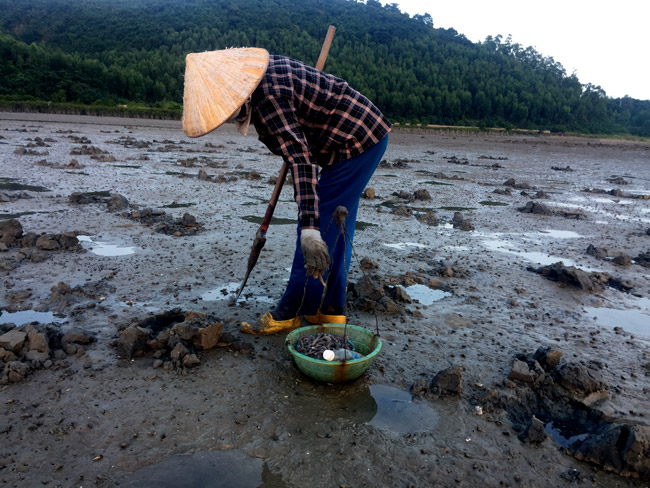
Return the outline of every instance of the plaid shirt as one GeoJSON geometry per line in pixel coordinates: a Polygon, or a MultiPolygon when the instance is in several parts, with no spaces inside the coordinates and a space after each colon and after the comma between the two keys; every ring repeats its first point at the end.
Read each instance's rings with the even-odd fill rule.
{"type": "Polygon", "coordinates": [[[267,70],[251,99],[252,119],[260,140],[275,154],[283,157],[292,171],[294,182],[294,194],[299,210],[299,228],[320,229],[318,186],[318,166],[323,168],[340,161],[356,157],[383,139],[390,130],[391,124],[375,106],[364,96],[350,87],[345,81],[289,58],[271,54],[267,70]]]}

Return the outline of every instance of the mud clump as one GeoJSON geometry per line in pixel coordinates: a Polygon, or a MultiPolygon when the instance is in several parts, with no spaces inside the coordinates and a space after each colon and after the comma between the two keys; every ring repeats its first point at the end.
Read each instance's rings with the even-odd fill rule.
{"type": "Polygon", "coordinates": [[[426,213],[421,215],[419,220],[423,224],[430,226],[437,226],[440,222],[436,212],[432,211],[426,213]]]}
{"type": "Polygon", "coordinates": [[[198,352],[218,347],[230,346],[237,350],[244,352],[252,352],[252,345],[234,340],[231,335],[223,333],[224,323],[202,313],[173,309],[173,310],[152,316],[142,320],[135,320],[121,328],[118,339],[114,343],[119,359],[130,359],[148,354],[154,357],[153,368],[161,367],[167,371],[177,370],[182,371],[200,364],[198,352]]]}
{"type": "Polygon", "coordinates": [[[539,444],[545,442],[549,432],[557,432],[554,437],[566,453],[623,476],[650,479],[650,427],[631,423],[605,415],[600,408],[601,403],[609,398],[609,386],[601,376],[602,364],[597,362],[572,361],[561,364],[562,351],[553,346],[540,347],[533,355],[520,354],[515,357],[509,379],[504,382],[505,390],[491,390],[478,399],[488,411],[494,408],[503,408],[507,413],[522,442],[529,444],[539,444]]]}
{"type": "Polygon", "coordinates": [[[365,199],[373,199],[376,197],[375,190],[372,188],[369,187],[365,189],[364,190],[361,196],[361,197],[365,199]]]}
{"type": "Polygon", "coordinates": [[[426,396],[433,398],[438,398],[442,396],[446,396],[461,395],[463,386],[463,368],[459,366],[454,366],[445,369],[437,373],[431,381],[421,378],[416,381],[411,387],[411,392],[415,395],[422,397],[426,396]]]}
{"type": "Polygon", "coordinates": [[[97,302],[102,301],[104,296],[115,292],[115,287],[107,283],[107,279],[113,278],[109,274],[109,278],[102,280],[89,282],[73,287],[64,282],[59,282],[58,284],[51,287],[51,293],[49,297],[38,305],[38,310],[52,310],[60,312],[68,311],[72,307],[76,307],[72,314],[88,309],[97,307],[97,302]]]}
{"type": "Polygon", "coordinates": [[[83,356],[85,352],[84,347],[94,342],[95,338],[82,329],[72,329],[64,334],[56,326],[33,323],[10,329],[0,336],[0,384],[17,383],[24,379],[35,370],[68,367],[66,358],[70,356],[83,356]]]}
{"type": "Polygon", "coordinates": [[[517,183],[515,179],[513,178],[508,178],[504,183],[503,185],[507,187],[511,187],[511,188],[524,190],[529,189],[535,189],[530,184],[523,182],[517,183]]]}

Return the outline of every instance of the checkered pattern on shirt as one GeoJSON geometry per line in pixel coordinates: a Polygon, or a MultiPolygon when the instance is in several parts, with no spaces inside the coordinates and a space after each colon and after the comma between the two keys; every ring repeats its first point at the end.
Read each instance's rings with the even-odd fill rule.
{"type": "Polygon", "coordinates": [[[358,156],[370,147],[382,140],[390,130],[391,124],[375,106],[364,96],[350,87],[345,81],[315,69],[300,62],[283,56],[271,55],[266,73],[252,96],[252,120],[261,141],[275,154],[283,157],[288,164],[294,179],[294,194],[299,210],[299,228],[320,229],[318,202],[318,166],[324,168],[334,163],[358,156]]]}

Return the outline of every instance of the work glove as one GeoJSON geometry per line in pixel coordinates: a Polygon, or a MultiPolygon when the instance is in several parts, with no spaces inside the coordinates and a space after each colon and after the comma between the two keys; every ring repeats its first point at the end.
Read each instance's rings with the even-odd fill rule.
{"type": "Polygon", "coordinates": [[[328,247],[322,239],[319,231],[314,229],[303,229],[301,232],[301,247],[308,275],[317,278],[321,278],[323,274],[328,267],[330,262],[328,247]]]}

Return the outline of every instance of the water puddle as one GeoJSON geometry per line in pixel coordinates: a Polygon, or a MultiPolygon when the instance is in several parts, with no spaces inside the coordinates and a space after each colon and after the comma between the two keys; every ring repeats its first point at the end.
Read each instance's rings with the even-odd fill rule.
{"type": "Polygon", "coordinates": [[[77,237],[83,247],[94,254],[101,256],[106,256],[113,257],[134,254],[136,247],[130,246],[121,246],[100,241],[95,241],[93,236],[78,235],[77,237]]]}
{"type": "Polygon", "coordinates": [[[118,168],[123,168],[138,169],[142,167],[141,165],[136,165],[120,164],[116,164],[111,166],[118,168]]]}
{"type": "Polygon", "coordinates": [[[18,326],[34,322],[45,323],[61,323],[67,320],[65,317],[55,316],[53,312],[41,312],[30,310],[24,311],[12,312],[0,311],[0,324],[5,324],[12,323],[18,326]]]}
{"type": "Polygon", "coordinates": [[[185,208],[189,207],[194,206],[197,204],[195,203],[181,203],[173,202],[170,204],[164,205],[159,208],[185,208]]]}
{"type": "Polygon", "coordinates": [[[415,248],[425,248],[429,247],[423,244],[408,242],[400,242],[398,243],[383,243],[384,246],[395,249],[400,250],[405,250],[410,247],[415,248]]]}
{"type": "Polygon", "coordinates": [[[555,230],[549,229],[545,229],[547,230],[542,230],[537,233],[537,235],[547,236],[552,238],[561,239],[583,238],[584,236],[580,234],[573,231],[555,230]]]}
{"type": "Polygon", "coordinates": [[[480,205],[489,206],[508,206],[509,204],[505,202],[495,201],[488,200],[484,200],[479,202],[480,205]]]}
{"type": "MultiPolygon", "coordinates": [[[[297,223],[296,219],[290,219],[284,218],[272,217],[270,224],[274,226],[279,225],[289,225],[291,224],[296,225],[297,223]]],[[[245,221],[256,224],[261,225],[263,221],[263,217],[256,216],[252,216],[248,215],[250,216],[246,216],[240,217],[245,221]]]]}
{"type": "Polygon", "coordinates": [[[444,298],[452,296],[452,293],[442,290],[431,289],[425,285],[419,284],[415,284],[404,288],[411,299],[415,300],[424,305],[430,305],[437,301],[441,300],[444,298]]]}
{"type": "Polygon", "coordinates": [[[646,336],[650,337],[650,298],[642,298],[636,301],[637,308],[620,310],[611,308],[606,308],[584,307],[588,316],[594,318],[595,324],[611,329],[619,327],[628,332],[633,334],[646,336]]]}
{"type": "Polygon", "coordinates": [[[370,392],[377,405],[377,410],[369,425],[401,434],[430,431],[436,427],[439,421],[439,416],[437,412],[424,402],[413,402],[411,394],[407,391],[385,385],[370,385],[370,392]]]}
{"type": "Polygon", "coordinates": [[[426,184],[444,186],[453,186],[453,184],[449,183],[445,183],[434,180],[429,180],[420,182],[422,184],[426,184]]]}
{"type": "Polygon", "coordinates": [[[377,224],[361,221],[357,221],[355,225],[355,231],[361,231],[365,230],[369,227],[373,227],[378,225],[377,224]]]}
{"type": "Polygon", "coordinates": [[[583,433],[577,434],[574,432],[575,428],[575,422],[563,422],[556,420],[545,424],[545,432],[549,435],[554,442],[564,448],[568,448],[574,442],[586,439],[589,435],[588,433],[583,433]]]}
{"type": "Polygon", "coordinates": [[[228,451],[204,451],[191,454],[178,454],[165,459],[159,463],[148,466],[125,477],[120,481],[119,486],[129,488],[174,488],[178,487],[207,488],[230,487],[249,488],[285,488],[289,486],[283,480],[281,475],[273,474],[263,459],[253,458],[240,451],[232,450],[228,451]]]}
{"type": "MultiPolygon", "coordinates": [[[[201,295],[201,299],[205,301],[221,301],[234,299],[241,285],[241,282],[231,282],[217,287],[201,295]]],[[[247,286],[238,301],[246,301],[248,298],[259,302],[275,304],[276,300],[270,297],[261,294],[259,288],[252,286],[247,286]]]]}
{"type": "Polygon", "coordinates": [[[0,190],[13,191],[22,191],[45,192],[49,192],[50,190],[44,187],[40,186],[22,184],[20,183],[16,183],[16,179],[12,178],[0,178],[0,190]]]}
{"type": "Polygon", "coordinates": [[[562,261],[567,266],[574,266],[577,268],[587,271],[594,271],[584,266],[579,266],[576,262],[570,259],[550,255],[546,253],[534,251],[523,251],[517,248],[513,243],[500,240],[483,240],[483,245],[490,250],[508,254],[516,255],[526,260],[542,265],[542,266],[549,265],[562,261]]]}
{"type": "Polygon", "coordinates": [[[439,210],[454,211],[467,211],[476,210],[476,208],[474,207],[467,207],[447,206],[443,206],[438,208],[439,210]]]}

